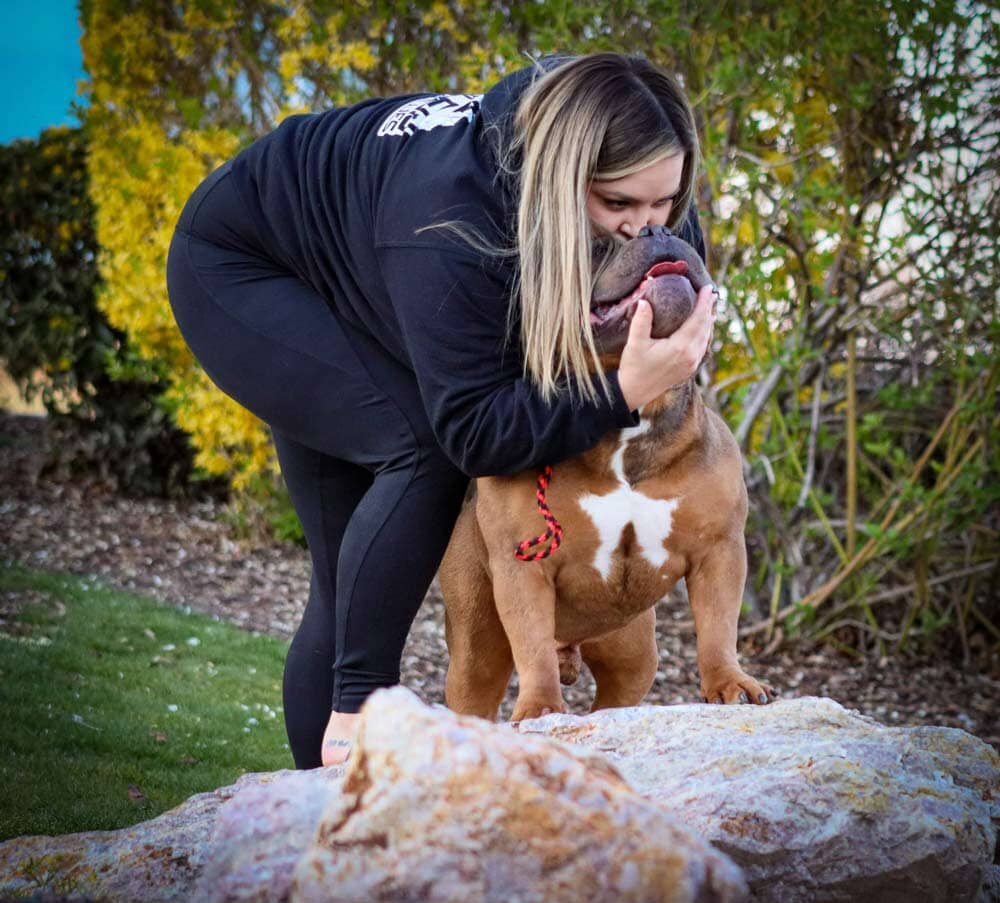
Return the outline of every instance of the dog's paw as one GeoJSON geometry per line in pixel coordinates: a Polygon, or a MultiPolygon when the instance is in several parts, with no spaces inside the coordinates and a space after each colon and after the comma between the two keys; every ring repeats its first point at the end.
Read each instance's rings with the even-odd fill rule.
{"type": "Polygon", "coordinates": [[[519,698],[512,713],[511,722],[517,722],[556,713],[566,713],[567,709],[563,701],[529,699],[523,700],[519,698]]]}
{"type": "Polygon", "coordinates": [[[701,687],[702,701],[707,703],[722,704],[766,704],[775,700],[779,694],[774,688],[760,683],[739,669],[714,676],[710,679],[702,681],[701,687]]]}

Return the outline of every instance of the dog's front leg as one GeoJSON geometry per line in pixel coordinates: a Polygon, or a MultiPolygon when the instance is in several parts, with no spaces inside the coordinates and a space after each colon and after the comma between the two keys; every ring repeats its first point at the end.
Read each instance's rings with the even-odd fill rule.
{"type": "Polygon", "coordinates": [[[491,561],[495,601],[499,617],[509,640],[519,681],[519,692],[511,720],[517,721],[540,716],[548,712],[564,712],[565,708],[560,686],[558,657],[555,640],[555,588],[545,576],[541,563],[513,561],[491,561]]]}
{"type": "Polygon", "coordinates": [[[694,566],[686,578],[697,634],[697,658],[703,700],[710,703],[746,703],[767,704],[777,695],[772,688],[761,684],[742,670],[737,659],[737,630],[746,571],[746,551],[742,533],[711,542],[706,552],[694,566]]]}

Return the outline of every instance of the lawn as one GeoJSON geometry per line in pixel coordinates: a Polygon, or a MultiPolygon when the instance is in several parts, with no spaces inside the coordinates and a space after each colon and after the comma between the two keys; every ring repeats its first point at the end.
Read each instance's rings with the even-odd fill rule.
{"type": "Polygon", "coordinates": [[[242,773],[293,767],[284,730],[281,705],[281,674],[288,641],[247,633],[227,624],[140,596],[108,589],[91,579],[0,566],[0,782],[6,799],[0,810],[0,840],[24,834],[53,834],[124,827],[152,817],[184,801],[190,795],[230,784],[242,773]]]}

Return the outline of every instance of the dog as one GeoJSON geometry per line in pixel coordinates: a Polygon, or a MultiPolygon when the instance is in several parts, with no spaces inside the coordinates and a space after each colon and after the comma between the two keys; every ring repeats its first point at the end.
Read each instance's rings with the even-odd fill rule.
{"type": "MultiPolygon", "coordinates": [[[[448,662],[445,703],[454,711],[495,720],[515,666],[520,686],[511,721],[566,711],[561,688],[576,681],[583,660],[592,672],[597,687],[591,710],[638,705],[653,684],[658,664],[654,606],[683,576],[694,615],[701,696],[704,702],[767,704],[776,692],[743,672],[737,657],[737,625],[747,567],[744,533],[748,505],[738,444],[723,420],[705,405],[692,378],[641,409],[639,425],[608,435],[592,450],[556,465],[552,472],[478,478],[460,514],[438,573],[445,603],[448,662]],[[550,527],[546,535],[525,543],[538,530],[540,509],[550,527]]],[[[616,367],[639,296],[652,303],[654,338],[670,336],[693,311],[698,290],[711,280],[695,249],[664,227],[645,227],[636,238],[618,246],[617,252],[594,254],[601,262],[592,293],[591,324],[602,367],[616,367]]]]}

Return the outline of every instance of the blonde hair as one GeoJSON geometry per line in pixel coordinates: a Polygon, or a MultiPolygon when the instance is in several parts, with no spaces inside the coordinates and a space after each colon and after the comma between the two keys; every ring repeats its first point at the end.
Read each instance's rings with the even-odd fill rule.
{"type": "Polygon", "coordinates": [[[673,227],[684,221],[691,201],[698,162],[698,144],[693,114],[681,88],[673,78],[645,59],[610,52],[571,58],[537,78],[523,94],[517,109],[512,140],[503,157],[518,183],[517,231],[518,275],[516,291],[520,296],[520,331],[525,373],[548,399],[560,393],[560,383],[566,380],[570,392],[593,401],[598,397],[594,374],[606,396],[610,388],[600,365],[590,326],[590,303],[593,280],[592,231],[585,204],[591,182],[620,179],[679,152],[684,155],[680,191],[672,207],[667,225],[673,227]]]}

